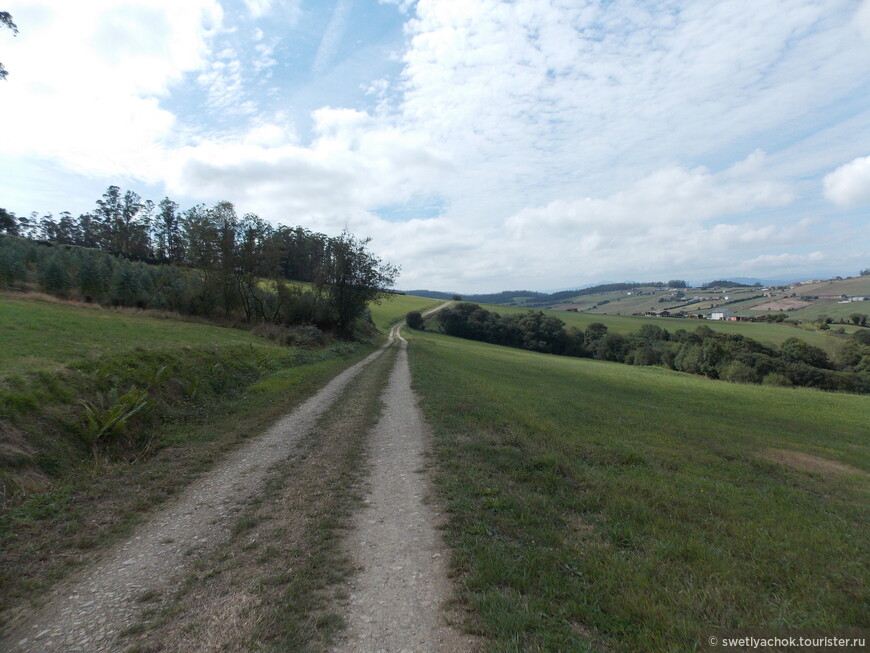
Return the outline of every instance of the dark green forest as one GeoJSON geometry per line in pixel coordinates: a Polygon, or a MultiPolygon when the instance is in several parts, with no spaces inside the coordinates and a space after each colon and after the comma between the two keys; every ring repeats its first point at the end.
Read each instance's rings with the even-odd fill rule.
{"type": "Polygon", "coordinates": [[[223,201],[208,207],[202,203],[185,210],[167,197],[157,204],[131,191],[122,192],[118,186],[110,186],[90,212],[74,217],[71,213],[19,216],[0,208],[0,289],[36,289],[55,296],[102,304],[168,311],[211,319],[229,320],[249,325],[266,323],[286,327],[306,326],[350,336],[364,326],[367,305],[388,293],[399,271],[367,250],[369,239],[360,239],[347,231],[334,238],[301,227],[275,226],[254,214],[238,215],[232,203],[223,201]]]}
{"type": "MultiPolygon", "coordinates": [[[[652,324],[644,324],[637,333],[626,335],[610,332],[603,323],[592,323],[584,331],[574,327],[566,329],[564,321],[537,311],[502,316],[471,303],[462,303],[440,310],[436,317],[440,330],[447,335],[546,353],[589,358],[635,365],[659,365],[675,370],[735,382],[811,387],[828,390],[870,394],[870,329],[861,329],[845,339],[836,357],[829,357],[825,351],[796,338],[789,338],[777,349],[744,336],[717,332],[703,324],[692,332],[680,328],[672,332],[652,324]]],[[[409,315],[408,324],[422,328],[422,322],[409,315]]]]}

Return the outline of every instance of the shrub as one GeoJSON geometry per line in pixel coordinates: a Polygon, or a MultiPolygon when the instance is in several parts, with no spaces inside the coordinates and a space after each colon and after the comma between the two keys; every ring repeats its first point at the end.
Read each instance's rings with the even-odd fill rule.
{"type": "Polygon", "coordinates": [[[23,256],[20,250],[11,246],[0,246],[0,285],[11,285],[17,282],[23,282],[26,278],[26,270],[23,256]]]}
{"type": "Polygon", "coordinates": [[[417,330],[423,330],[424,326],[424,320],[420,311],[409,311],[406,316],[406,323],[409,328],[417,330]]]}
{"type": "Polygon", "coordinates": [[[38,278],[41,289],[47,293],[56,295],[60,297],[66,297],[71,287],[71,278],[66,264],[61,258],[61,254],[52,254],[42,260],[39,266],[39,271],[38,278]]]}
{"type": "Polygon", "coordinates": [[[726,381],[740,383],[758,383],[758,378],[757,373],[748,365],[740,361],[734,360],[724,364],[720,372],[720,378],[726,381]]]}
{"type": "Polygon", "coordinates": [[[770,373],[763,378],[762,383],[763,385],[783,387],[790,387],[794,385],[789,378],[782,374],[778,373],[770,373]]]}

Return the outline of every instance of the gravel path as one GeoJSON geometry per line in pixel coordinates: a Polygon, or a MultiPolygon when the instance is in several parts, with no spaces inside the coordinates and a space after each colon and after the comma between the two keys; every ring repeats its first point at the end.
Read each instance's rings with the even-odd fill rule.
{"type": "Polygon", "coordinates": [[[172,592],[183,581],[197,557],[228,537],[234,513],[259,491],[270,468],[292,454],[300,441],[359,371],[383,352],[382,348],[337,376],[320,391],[267,431],[231,455],[217,468],[186,490],[175,503],[138,528],[130,539],[116,547],[75,581],[64,583],[53,592],[45,606],[10,626],[0,644],[1,651],[108,651],[121,649],[118,635],[135,623],[142,608],[141,597],[172,592]]]}
{"type": "Polygon", "coordinates": [[[450,595],[444,548],[437,526],[439,516],[433,504],[425,500],[428,492],[424,453],[429,434],[412,390],[406,343],[396,327],[393,332],[400,340],[401,348],[383,396],[385,407],[383,415],[371,436],[371,478],[367,505],[357,516],[355,529],[349,536],[347,546],[361,571],[351,583],[346,619],[349,631],[334,651],[411,652],[440,651],[453,653],[474,650],[474,641],[451,628],[445,622],[442,604],[450,595]]]}

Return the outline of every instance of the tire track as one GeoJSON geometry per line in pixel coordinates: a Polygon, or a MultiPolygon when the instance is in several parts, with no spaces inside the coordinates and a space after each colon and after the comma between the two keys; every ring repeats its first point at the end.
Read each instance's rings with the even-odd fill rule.
{"type": "Polygon", "coordinates": [[[453,653],[474,650],[474,639],[461,634],[446,623],[442,606],[451,594],[447,573],[446,552],[437,527],[440,517],[434,505],[426,501],[429,481],[423,472],[428,432],[412,388],[406,341],[399,333],[400,323],[390,333],[400,341],[400,350],[382,398],[385,405],[383,416],[371,435],[371,475],[367,505],[357,516],[355,529],[349,536],[347,547],[361,571],[352,582],[345,618],[348,628],[345,638],[333,651],[441,651],[453,653]]]}
{"type": "Polygon", "coordinates": [[[129,539],[113,548],[102,560],[80,574],[77,581],[67,581],[51,592],[45,606],[28,616],[11,623],[0,643],[0,650],[21,652],[38,651],[81,651],[96,652],[118,650],[118,636],[137,621],[142,606],[136,599],[151,594],[170,593],[183,581],[197,558],[228,538],[235,514],[261,489],[270,467],[294,454],[301,440],[333,404],[353,378],[393,343],[392,331],[389,343],[333,378],[327,385],[264,433],[233,453],[220,465],[187,489],[175,502],[138,528],[129,539]]]}

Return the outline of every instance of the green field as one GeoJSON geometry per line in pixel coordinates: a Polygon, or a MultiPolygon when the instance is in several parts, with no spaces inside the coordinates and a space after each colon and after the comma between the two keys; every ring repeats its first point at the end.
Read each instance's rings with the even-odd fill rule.
{"type": "MultiPolygon", "coordinates": [[[[778,346],[791,337],[797,337],[812,345],[823,348],[829,353],[834,353],[842,341],[838,334],[827,331],[819,331],[786,324],[759,322],[735,322],[678,318],[655,318],[649,317],[608,315],[550,310],[543,310],[544,313],[561,319],[568,328],[575,327],[584,330],[592,323],[597,322],[605,324],[610,331],[622,334],[636,333],[643,324],[654,324],[672,333],[678,329],[684,329],[691,332],[703,325],[719,332],[744,336],[766,344],[778,346]]],[[[482,305],[486,309],[503,315],[523,313],[531,309],[496,305],[482,305]]]]}
{"type": "Polygon", "coordinates": [[[863,295],[870,296],[870,274],[865,276],[855,277],[833,281],[824,281],[814,284],[803,285],[796,288],[795,292],[800,295],[846,294],[849,295],[863,295]]]}
{"type": "Polygon", "coordinates": [[[448,513],[447,538],[454,551],[453,564],[472,628],[492,640],[493,650],[654,651],[699,649],[709,636],[731,628],[765,628],[772,634],[791,628],[835,628],[870,624],[870,542],[866,531],[870,518],[870,397],[733,384],[668,371],[530,353],[425,333],[411,332],[410,351],[415,385],[434,431],[438,489],[448,513]]]}
{"type": "Polygon", "coordinates": [[[12,606],[35,598],[66,574],[91,560],[91,556],[129,533],[131,528],[246,439],[261,432],[323,386],[333,376],[374,349],[375,344],[335,342],[311,350],[282,346],[244,331],[141,314],[8,296],[0,297],[0,529],[0,627],[12,606]],[[131,408],[122,399],[132,388],[144,394],[144,405],[110,428],[111,420],[131,408]]]}
{"type": "Polygon", "coordinates": [[[105,354],[147,346],[174,347],[189,345],[213,345],[217,346],[246,344],[271,345],[268,341],[244,331],[197,323],[166,319],[89,307],[19,298],[0,295],[0,340],[4,344],[0,351],[0,372],[24,372],[67,364],[75,360],[98,357],[105,354]]]}
{"type": "Polygon", "coordinates": [[[848,321],[852,314],[856,314],[870,315],[870,301],[858,302],[851,302],[846,304],[842,304],[835,300],[819,300],[811,306],[786,312],[788,319],[811,321],[817,320],[821,316],[825,316],[833,319],[836,321],[848,321]]]}
{"type": "Polygon", "coordinates": [[[370,304],[370,310],[373,320],[380,330],[386,333],[393,324],[402,320],[409,311],[424,311],[439,305],[444,301],[410,295],[388,295],[380,304],[370,304]]]}
{"type": "MultiPolygon", "coordinates": [[[[73,361],[140,347],[176,347],[194,345],[211,345],[218,346],[248,344],[278,347],[246,331],[187,321],[160,318],[128,311],[121,312],[88,306],[49,302],[6,295],[0,298],[0,372],[29,372],[68,364],[73,361]]],[[[391,295],[380,303],[371,305],[372,318],[384,333],[410,310],[423,310],[439,305],[440,301],[404,295],[391,295]]]]}

